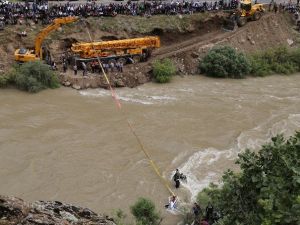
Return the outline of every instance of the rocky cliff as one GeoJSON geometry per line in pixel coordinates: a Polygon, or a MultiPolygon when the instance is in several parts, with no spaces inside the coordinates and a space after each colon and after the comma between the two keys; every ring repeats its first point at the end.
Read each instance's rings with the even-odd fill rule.
{"type": "Polygon", "coordinates": [[[14,225],[12,224],[21,225],[76,225],[115,225],[112,219],[101,215],[99,215],[88,209],[75,206],[69,204],[65,204],[57,201],[37,201],[33,203],[28,203],[19,198],[2,196],[0,194],[0,225],[14,225]]]}

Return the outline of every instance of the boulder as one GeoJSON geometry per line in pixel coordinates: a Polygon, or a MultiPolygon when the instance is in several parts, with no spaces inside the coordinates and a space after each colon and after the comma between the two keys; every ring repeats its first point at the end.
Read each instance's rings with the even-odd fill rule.
{"type": "Polygon", "coordinates": [[[63,84],[64,86],[68,87],[72,84],[68,81],[65,81],[63,84]]]}
{"type": "Polygon", "coordinates": [[[290,46],[295,42],[291,39],[287,39],[287,42],[289,45],[290,46]]]}
{"type": "Polygon", "coordinates": [[[81,86],[74,84],[73,83],[72,88],[73,88],[77,90],[80,90],[81,88],[81,86]]]}
{"type": "Polygon", "coordinates": [[[125,86],[124,82],[120,79],[116,79],[115,82],[115,86],[118,87],[125,87],[125,86]]]}
{"type": "Polygon", "coordinates": [[[37,201],[31,204],[27,203],[20,199],[12,197],[0,196],[0,224],[7,224],[30,225],[55,225],[59,224],[64,225],[86,225],[90,224],[97,225],[115,225],[112,219],[98,214],[88,209],[66,204],[56,201],[37,201]]]}

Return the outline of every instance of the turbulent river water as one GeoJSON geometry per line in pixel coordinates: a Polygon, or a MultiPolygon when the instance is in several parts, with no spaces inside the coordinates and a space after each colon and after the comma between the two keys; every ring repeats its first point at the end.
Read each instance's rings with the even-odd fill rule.
{"type": "Polygon", "coordinates": [[[43,91],[37,94],[30,94],[10,89],[0,91],[0,194],[17,196],[31,201],[38,200],[58,200],[76,204],[90,208],[97,212],[111,213],[112,209],[121,208],[127,211],[140,195],[148,197],[155,201],[157,208],[168,218],[163,208],[169,193],[150,166],[128,126],[125,119],[130,121],[145,147],[162,172],[165,179],[170,179],[174,170],[178,168],[187,175],[189,181],[176,191],[183,201],[191,202],[200,189],[206,186],[212,181],[218,181],[223,171],[229,168],[235,169],[234,162],[238,153],[246,148],[255,149],[278,133],[284,133],[287,137],[300,129],[300,75],[291,76],[272,76],[265,78],[252,78],[241,80],[212,79],[198,76],[178,77],[168,84],[161,85],[149,83],[134,89],[125,88],[116,90],[120,98],[124,113],[120,113],[113,101],[108,90],[100,89],[77,91],[66,88],[43,91]]]}

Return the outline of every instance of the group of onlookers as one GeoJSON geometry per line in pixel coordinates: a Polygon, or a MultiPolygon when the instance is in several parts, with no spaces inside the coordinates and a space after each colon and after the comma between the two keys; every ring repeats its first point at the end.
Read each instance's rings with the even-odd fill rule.
{"type": "MultiPolygon", "coordinates": [[[[164,1],[160,0],[148,1],[134,1],[130,0],[128,1],[104,4],[95,1],[83,3],[73,3],[69,2],[65,4],[61,4],[56,2],[38,1],[38,3],[20,2],[13,3],[8,1],[0,3],[0,21],[11,24],[16,24],[19,18],[24,20],[31,19],[37,22],[40,20],[44,23],[49,23],[54,18],[68,16],[80,16],[84,17],[95,16],[116,16],[117,14],[137,16],[138,15],[146,15],[148,16],[162,14],[168,15],[181,14],[190,14],[199,12],[236,9],[238,6],[239,0],[217,0],[211,1],[189,0],[180,0],[164,1]]],[[[292,12],[296,11],[298,3],[293,5],[292,2],[276,4],[276,1],[271,0],[275,7],[292,12]]]]}
{"type": "Polygon", "coordinates": [[[15,3],[7,2],[0,5],[0,20],[4,21],[5,23],[16,24],[19,18],[24,20],[31,19],[37,22],[40,20],[45,24],[54,18],[68,16],[80,16],[84,17],[93,16],[114,16],[118,14],[137,16],[135,15],[151,15],[164,14],[168,15],[177,14],[191,14],[197,12],[211,11],[216,10],[235,9],[238,4],[238,0],[226,0],[204,1],[193,0],[189,1],[183,0],[172,0],[171,2],[165,1],[153,1],[137,2],[133,1],[103,4],[94,1],[83,4],[77,3],[69,3],[63,4],[51,2],[47,2],[39,1],[39,3],[19,2],[15,3]]]}

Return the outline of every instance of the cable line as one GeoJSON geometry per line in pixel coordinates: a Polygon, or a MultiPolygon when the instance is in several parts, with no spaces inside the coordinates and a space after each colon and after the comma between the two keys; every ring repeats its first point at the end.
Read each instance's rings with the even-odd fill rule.
{"type": "MultiPolygon", "coordinates": [[[[126,120],[126,121],[130,129],[130,130],[135,137],[142,151],[149,161],[151,166],[162,182],[172,196],[175,196],[175,194],[170,187],[169,183],[168,182],[161,174],[158,167],[152,159],[147,151],[144,146],[141,140],[137,134],[136,133],[132,125],[129,121],[127,117],[126,120]]],[[[115,102],[117,106],[117,107],[121,112],[121,113],[125,115],[124,111],[122,110],[122,106],[117,95],[115,91],[111,85],[107,75],[102,65],[99,55],[97,55],[97,59],[102,72],[109,87],[111,94],[111,95],[115,102]]],[[[93,43],[95,43],[94,42],[90,34],[90,32],[87,26],[86,21],[84,21],[85,25],[91,44],[92,48],[95,50],[93,43]]]]}

